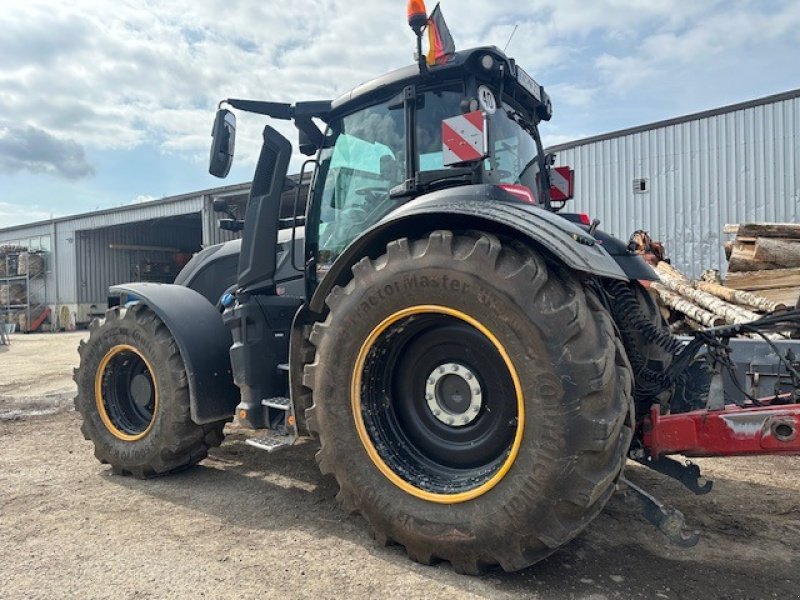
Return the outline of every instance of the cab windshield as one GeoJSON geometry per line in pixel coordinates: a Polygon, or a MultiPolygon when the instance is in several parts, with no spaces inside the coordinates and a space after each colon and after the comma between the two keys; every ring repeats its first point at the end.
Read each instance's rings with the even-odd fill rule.
{"type": "Polygon", "coordinates": [[[324,148],[320,154],[314,189],[314,200],[307,227],[309,246],[314,254],[318,275],[322,275],[350,243],[410,196],[400,194],[390,195],[390,190],[400,187],[410,178],[416,177],[418,194],[430,190],[435,186],[475,183],[520,184],[527,187],[539,199],[540,145],[535,137],[535,126],[525,123],[522,116],[504,102],[489,119],[489,156],[478,170],[448,167],[443,164],[442,121],[462,113],[463,83],[457,82],[418,93],[414,102],[415,142],[414,173],[408,173],[406,134],[407,111],[401,103],[389,101],[368,107],[330,122],[324,148]]]}
{"type": "MultiPolygon", "coordinates": [[[[409,178],[406,167],[405,110],[388,102],[368,107],[330,123],[326,136],[326,146],[321,153],[314,194],[319,196],[314,203],[319,215],[310,215],[310,224],[318,223],[315,234],[317,249],[316,263],[319,270],[324,271],[355,238],[407,198],[390,198],[389,191],[409,178]]],[[[415,111],[417,155],[415,159],[416,171],[428,171],[445,169],[442,163],[441,120],[459,114],[463,91],[459,84],[420,93],[417,98],[415,111]]]]}

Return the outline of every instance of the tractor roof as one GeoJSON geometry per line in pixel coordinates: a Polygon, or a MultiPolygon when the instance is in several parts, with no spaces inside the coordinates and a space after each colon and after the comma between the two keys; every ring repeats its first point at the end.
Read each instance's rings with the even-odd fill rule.
{"type": "Polygon", "coordinates": [[[362,105],[367,105],[385,96],[400,92],[405,87],[412,84],[421,85],[451,79],[459,79],[468,73],[486,81],[499,80],[499,69],[502,64],[506,74],[517,81],[517,85],[510,86],[507,79],[506,92],[512,95],[524,106],[533,111],[540,107],[549,107],[549,97],[540,86],[497,47],[489,46],[459,51],[449,56],[445,63],[430,66],[422,73],[418,64],[409,65],[387,73],[359,85],[335,99],[330,107],[333,113],[348,112],[362,105]],[[489,68],[482,65],[482,59],[488,55],[494,60],[489,68]]]}

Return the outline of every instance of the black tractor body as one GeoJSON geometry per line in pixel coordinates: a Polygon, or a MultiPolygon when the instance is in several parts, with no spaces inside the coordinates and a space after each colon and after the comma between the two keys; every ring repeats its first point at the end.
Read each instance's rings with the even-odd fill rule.
{"type": "MultiPolygon", "coordinates": [[[[290,141],[267,124],[244,218],[221,220],[223,228],[242,232],[242,239],[202,250],[188,263],[173,285],[127,283],[112,290],[120,299],[82,347],[76,404],[98,457],[120,473],[144,477],[168,473],[198,462],[223,439],[225,422],[235,417],[242,426],[259,430],[247,443],[269,451],[292,446],[301,434],[317,437],[319,469],[337,478],[340,504],[365,516],[377,541],[402,544],[418,562],[450,561],[458,572],[475,573],[496,565],[510,571],[533,564],[576,536],[599,512],[618,485],[630,450],[646,457],[644,420],[652,406],[667,413],[674,383],[701,345],[690,342],[691,358],[679,352],[685,342],[672,338],[644,284],[658,279],[653,270],[623,242],[603,232],[585,215],[559,213],[566,198],[551,195],[553,160],[543,149],[538,126],[553,113],[548,94],[515,61],[493,46],[456,52],[428,65],[424,60],[361,85],[335,100],[289,103],[227,99],[227,107],[294,122],[299,132],[298,150],[309,157],[300,172],[313,171],[307,199],[297,194],[289,216],[280,209],[292,153],[290,141]]],[[[236,119],[229,108],[219,108],[214,126],[210,172],[225,177],[233,158],[236,119]]],[[[707,376],[705,391],[686,393],[688,407],[709,391],[714,370],[707,376]]]]}

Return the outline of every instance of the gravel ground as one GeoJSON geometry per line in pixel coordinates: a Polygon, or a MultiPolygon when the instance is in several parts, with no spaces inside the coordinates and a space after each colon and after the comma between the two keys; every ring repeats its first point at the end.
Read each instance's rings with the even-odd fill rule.
{"type": "Polygon", "coordinates": [[[72,395],[71,370],[77,363],[75,348],[82,334],[14,336],[11,348],[0,355],[0,598],[371,598],[514,598],[571,599],[662,598],[667,599],[800,598],[800,493],[800,463],[793,457],[724,459],[699,461],[716,486],[711,494],[697,498],[673,481],[632,466],[628,477],[680,510],[703,533],[699,545],[688,550],[670,546],[619,493],[583,535],[545,561],[519,573],[494,572],[480,578],[456,575],[447,564],[425,567],[409,562],[400,547],[379,548],[371,541],[361,518],[344,514],[335,504],[336,483],[320,475],[313,460],[316,445],[309,441],[292,450],[267,454],[244,444],[245,432],[231,426],[226,442],[199,466],[177,475],[146,481],[114,476],[93,458],[91,445],[79,435],[79,418],[64,400],[72,395]]]}

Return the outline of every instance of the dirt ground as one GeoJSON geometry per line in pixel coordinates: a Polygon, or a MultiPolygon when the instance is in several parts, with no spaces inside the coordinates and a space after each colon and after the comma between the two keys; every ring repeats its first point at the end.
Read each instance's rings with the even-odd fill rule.
{"type": "Polygon", "coordinates": [[[800,463],[796,458],[701,460],[701,466],[716,486],[710,495],[696,497],[673,481],[632,466],[628,477],[684,512],[689,523],[703,532],[700,544],[688,550],[672,546],[618,493],[602,515],[576,540],[540,564],[514,574],[495,572],[479,578],[456,575],[446,563],[429,568],[409,562],[400,547],[379,548],[371,541],[361,517],[345,515],[335,504],[336,483],[320,475],[313,458],[316,446],[310,441],[291,451],[268,454],[244,444],[245,433],[233,428],[224,444],[197,468],[149,482],[114,476],[93,458],[91,445],[78,433],[79,417],[71,410],[71,371],[78,361],[75,349],[82,333],[73,334],[13,336],[11,349],[0,351],[0,598],[424,598],[504,598],[579,599],[658,598],[669,599],[800,598],[800,463]]]}

